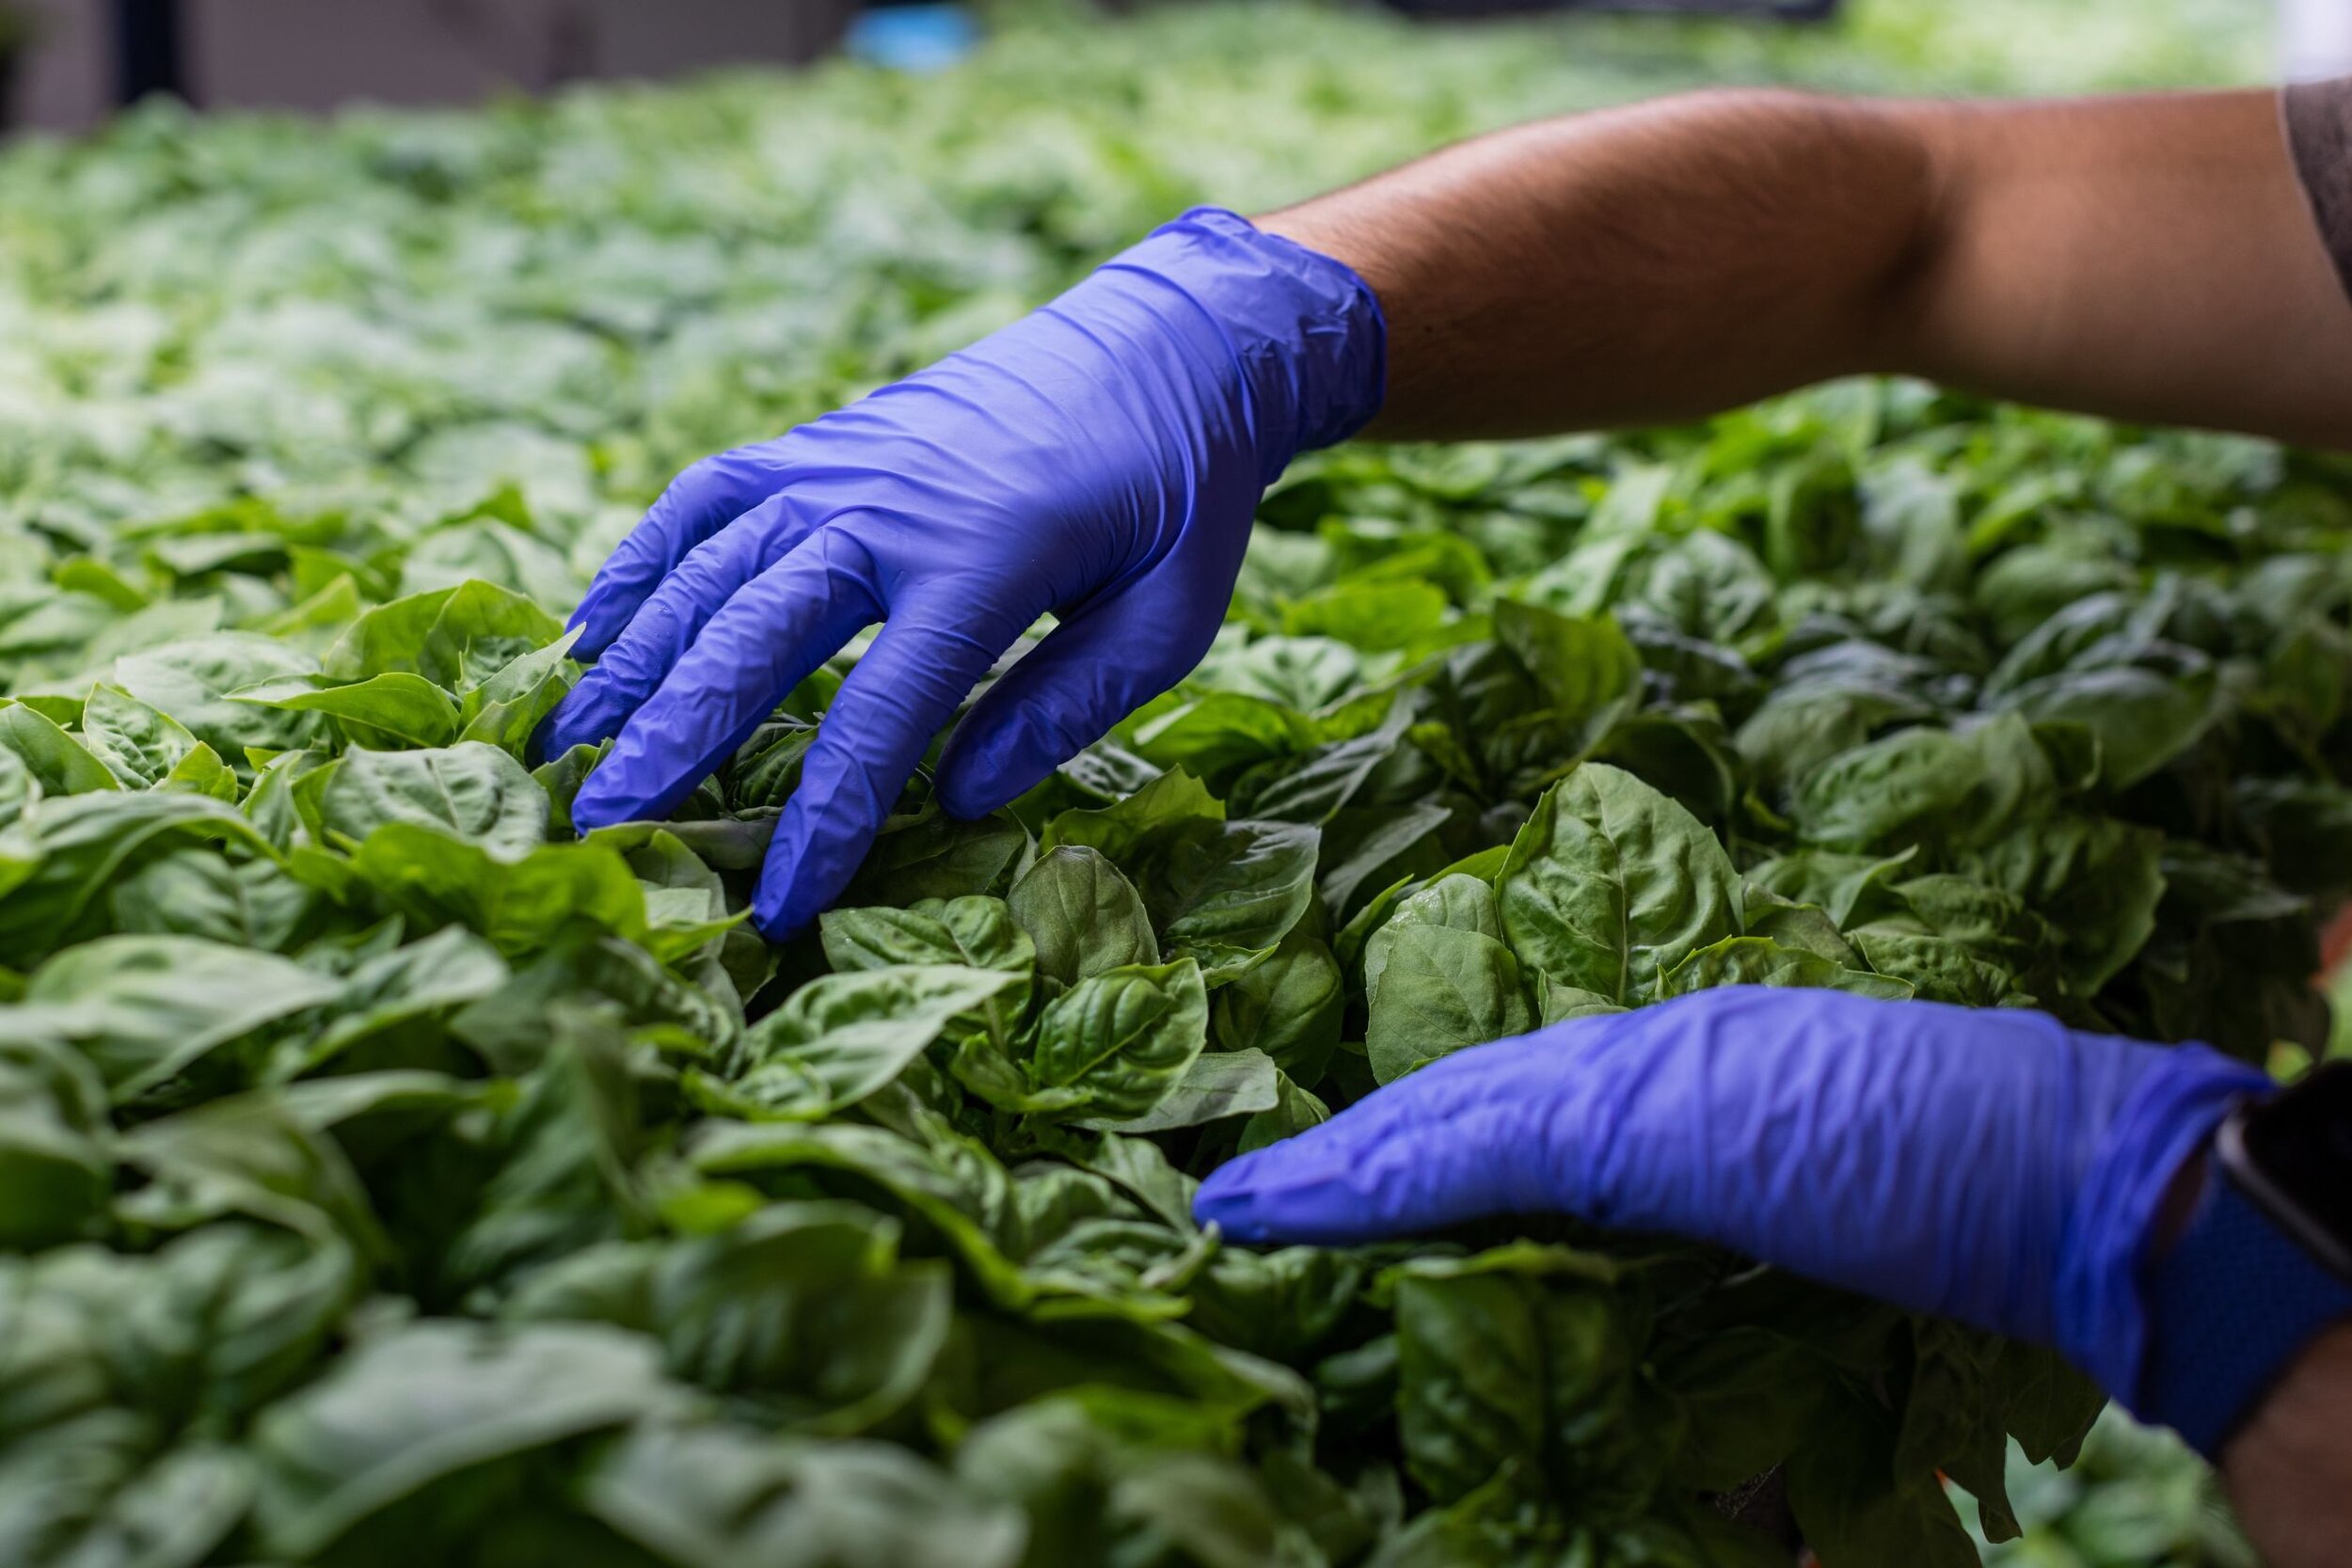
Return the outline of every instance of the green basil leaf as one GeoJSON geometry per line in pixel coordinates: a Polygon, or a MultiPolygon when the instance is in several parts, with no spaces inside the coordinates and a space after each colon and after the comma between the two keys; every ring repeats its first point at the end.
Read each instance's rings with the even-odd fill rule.
{"type": "Polygon", "coordinates": [[[1629,1004],[1653,996],[1662,975],[1699,948],[1739,934],[1741,925],[1740,883],[1720,842],[1682,807],[1620,769],[1588,763],[1549,791],[1515,842],[1495,885],[1502,924],[1513,951],[1536,973],[1611,1000],[1629,1004]]]}
{"type": "Polygon", "coordinates": [[[1036,1043],[1027,1064],[1032,1084],[1041,1089],[1068,1089],[1084,1096],[1087,1107],[1101,1118],[1124,1119],[1145,1116],[1174,1091],[1206,1046],[1207,999],[1199,967],[1187,958],[1168,964],[1121,966],[1088,976],[1048,1006],[1039,1020],[1036,1043]]]}

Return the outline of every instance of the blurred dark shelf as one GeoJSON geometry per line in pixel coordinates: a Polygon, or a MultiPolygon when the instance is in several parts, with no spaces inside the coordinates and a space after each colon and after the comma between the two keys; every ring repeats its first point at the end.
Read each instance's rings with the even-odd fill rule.
{"type": "Polygon", "coordinates": [[[114,24],[117,63],[117,103],[129,105],[155,92],[188,97],[184,70],[179,0],[115,0],[114,24]]]}

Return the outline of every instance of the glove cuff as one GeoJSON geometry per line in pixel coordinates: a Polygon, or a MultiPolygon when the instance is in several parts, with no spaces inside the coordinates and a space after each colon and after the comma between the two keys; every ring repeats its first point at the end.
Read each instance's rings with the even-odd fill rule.
{"type": "Polygon", "coordinates": [[[1387,330],[1380,305],[1369,286],[1346,264],[1284,238],[1263,232],[1235,213],[1214,207],[1195,207],[1104,264],[1103,271],[1139,274],[1171,285],[1207,315],[1242,368],[1246,405],[1241,413],[1258,450],[1262,483],[1271,483],[1299,452],[1335,444],[1359,431],[1378,410],[1385,391],[1387,330]]]}
{"type": "Polygon", "coordinates": [[[2176,1243],[2147,1274],[2144,1294],[2152,1328],[2142,1382],[2125,1401],[2136,1416],[2173,1427],[2207,1459],[2218,1459],[2220,1448],[2311,1339],[2332,1323],[2352,1318],[2352,1286],[2325,1269],[2305,1247],[2269,1220],[2224,1172],[2212,1170],[2195,1212],[2176,1243]]]}
{"type": "Polygon", "coordinates": [[[2217,1128],[2239,1098],[2275,1086],[2266,1075],[2193,1043],[2159,1053],[2160,1059],[2135,1086],[2099,1143],[2066,1219],[2053,1293],[2053,1325],[2058,1348],[2111,1394],[2129,1402],[2142,1386],[2152,1312],[2142,1288],[2144,1267],[2167,1192],[2181,1167],[2209,1144],[2217,1128]]]}

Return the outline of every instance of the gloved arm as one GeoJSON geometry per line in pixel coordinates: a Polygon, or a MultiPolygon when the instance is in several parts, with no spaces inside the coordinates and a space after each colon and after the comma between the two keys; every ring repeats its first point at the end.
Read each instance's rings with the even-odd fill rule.
{"type": "Polygon", "coordinates": [[[741,743],[787,693],[866,625],[885,623],[826,715],[773,840],[754,903],[755,920],[773,937],[806,927],[850,878],[932,736],[1024,628],[1051,610],[1061,624],[974,706],[942,758],[937,790],[948,811],[976,816],[1009,801],[1198,662],[1225,611],[1261,492],[1300,451],[1343,439],[1373,415],[1382,392],[1385,329],[1374,296],[1348,268],[1218,210],[1200,209],[1162,228],[1049,306],[916,375],[772,441],[707,459],[679,478],[601,571],[573,619],[593,669],[548,724],[546,750],[619,737],[572,807],[581,828],[665,815],[741,743]]]}
{"type": "Polygon", "coordinates": [[[2160,1261],[2153,1246],[2169,1190],[2239,1097],[2268,1091],[2267,1078],[2200,1046],[2168,1049],[2070,1030],[2042,1013],[1877,1002],[1828,990],[1730,988],[1606,1018],[1578,1021],[1442,1058],[1302,1135],[1230,1162],[1202,1183],[1197,1213],[1243,1242],[1357,1243],[1505,1213],[1566,1212],[1610,1227],[1702,1238],[1818,1280],[2039,1343],[2052,1344],[2142,1416],[2180,1426],[2209,1453],[2319,1324],[2352,1313],[2352,1288],[2247,1245],[2265,1242],[2217,1182],[2160,1261]],[[2249,1299],[2244,1268],[2281,1271],[2249,1299]]]}

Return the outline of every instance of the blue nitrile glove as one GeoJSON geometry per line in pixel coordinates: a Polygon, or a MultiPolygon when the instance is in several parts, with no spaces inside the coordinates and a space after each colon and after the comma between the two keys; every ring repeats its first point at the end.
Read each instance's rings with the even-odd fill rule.
{"type": "MultiPolygon", "coordinates": [[[[1228,1163],[1201,1184],[1195,1212],[1242,1242],[1353,1243],[1502,1213],[1566,1212],[1613,1228],[1702,1238],[1817,1280],[2059,1349],[2114,1395],[2212,1445],[2280,1366],[2234,1368],[2213,1350],[2214,1314],[2169,1284],[2151,1290],[2143,1265],[2167,1187],[2239,1097],[2267,1090],[2269,1079],[2201,1046],[2165,1049],[2068,1029],[2042,1013],[1874,1001],[1828,990],[1724,988],[1619,1015],[1573,1022],[1442,1058],[1305,1133],[1228,1163]],[[2146,1376],[2153,1328],[2196,1339],[2146,1376]],[[2166,1365],[2209,1366],[2182,1387],[2166,1365]]],[[[2313,1315],[2352,1309],[2322,1281],[2303,1286],[2313,1315]]],[[[2268,1296],[2239,1310],[2277,1314],[2282,1306],[2268,1296]]]]}
{"type": "Polygon", "coordinates": [[[576,614],[581,655],[598,662],[553,717],[542,742],[550,751],[620,736],[571,808],[581,829],[667,815],[794,687],[867,624],[886,623],[827,713],[768,856],[753,913],[777,937],[804,927],[844,886],[931,738],[1000,654],[1048,610],[1061,625],[974,706],[943,756],[937,788],[949,812],[976,816],[1009,801],[1198,662],[1225,613],[1260,494],[1299,451],[1343,439],[1372,417],[1383,389],[1384,328],[1374,295],[1350,269],[1221,211],[1197,208],[1113,260],[1054,303],[913,377],[772,441],[709,458],[681,475],[604,566],[576,614]]]}

